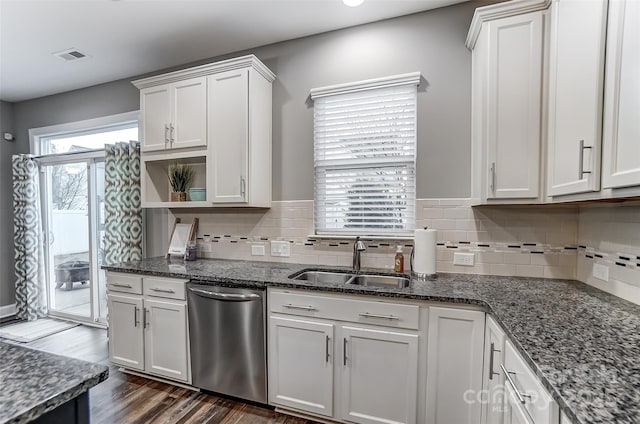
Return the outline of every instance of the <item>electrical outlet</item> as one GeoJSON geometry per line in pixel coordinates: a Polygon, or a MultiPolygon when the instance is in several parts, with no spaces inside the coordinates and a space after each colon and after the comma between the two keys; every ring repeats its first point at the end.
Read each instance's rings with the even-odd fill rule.
{"type": "Polygon", "coordinates": [[[278,257],[290,257],[290,243],[287,241],[271,241],[271,256],[278,257]]]}
{"type": "Polygon", "coordinates": [[[474,266],[475,260],[475,254],[473,253],[454,253],[454,257],[453,262],[454,265],[467,266],[474,266]]]}
{"type": "Polygon", "coordinates": [[[608,282],[609,280],[609,267],[606,265],[595,263],[594,262],[592,271],[594,278],[595,278],[608,282]]]}
{"type": "Polygon", "coordinates": [[[253,244],[255,245],[251,245],[251,255],[254,256],[265,256],[265,246],[261,244],[253,244]]]}
{"type": "Polygon", "coordinates": [[[211,253],[212,251],[212,243],[204,242],[200,243],[198,243],[197,246],[198,251],[202,253],[211,253]]]}

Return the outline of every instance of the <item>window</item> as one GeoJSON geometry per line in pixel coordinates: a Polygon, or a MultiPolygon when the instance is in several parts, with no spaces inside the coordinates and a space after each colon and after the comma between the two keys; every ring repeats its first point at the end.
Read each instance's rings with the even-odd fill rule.
{"type": "Polygon", "coordinates": [[[312,90],[311,95],[314,100],[315,227],[317,234],[342,234],[397,235],[413,232],[415,225],[415,182],[417,103],[417,85],[420,80],[420,73],[416,73],[312,90]]]}

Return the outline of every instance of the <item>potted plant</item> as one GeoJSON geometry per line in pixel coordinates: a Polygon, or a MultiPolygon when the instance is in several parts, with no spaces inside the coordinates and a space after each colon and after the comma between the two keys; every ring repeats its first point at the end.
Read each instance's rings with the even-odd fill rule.
{"type": "Polygon", "coordinates": [[[183,164],[174,164],[169,166],[168,175],[169,180],[172,190],[170,199],[172,202],[179,201],[186,201],[187,197],[186,193],[188,186],[192,183],[194,176],[194,170],[191,165],[183,164]]]}

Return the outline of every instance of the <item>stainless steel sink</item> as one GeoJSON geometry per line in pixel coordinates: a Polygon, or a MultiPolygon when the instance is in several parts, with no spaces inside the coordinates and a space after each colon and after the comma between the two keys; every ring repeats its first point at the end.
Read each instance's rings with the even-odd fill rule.
{"type": "Polygon", "coordinates": [[[354,274],[346,272],[316,271],[306,271],[289,278],[297,280],[304,280],[316,283],[350,284],[362,286],[377,287],[400,288],[405,288],[410,286],[410,279],[398,276],[362,274],[354,274]]]}
{"type": "Polygon", "coordinates": [[[289,278],[297,280],[304,280],[309,281],[315,283],[330,283],[347,284],[356,276],[353,274],[338,272],[312,271],[306,271],[302,273],[297,275],[289,278]]]}
{"type": "Polygon", "coordinates": [[[353,280],[348,283],[351,284],[363,286],[378,287],[401,288],[405,288],[410,286],[410,279],[402,277],[395,276],[373,275],[357,275],[353,280]]]}

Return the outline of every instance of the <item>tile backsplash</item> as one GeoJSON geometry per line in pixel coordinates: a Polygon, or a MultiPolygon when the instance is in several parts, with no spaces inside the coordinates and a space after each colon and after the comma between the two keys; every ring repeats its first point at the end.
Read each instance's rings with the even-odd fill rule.
{"type": "Polygon", "coordinates": [[[578,213],[579,223],[578,241],[579,247],[577,261],[577,279],[636,303],[640,304],[640,202],[618,204],[610,204],[581,206],[578,213]],[[608,281],[594,276],[594,264],[600,265],[600,270],[608,273],[608,281]]]}
{"type": "MultiPolygon", "coordinates": [[[[427,226],[438,230],[437,267],[438,272],[451,272],[560,278],[575,278],[578,234],[578,210],[575,206],[565,207],[482,207],[470,208],[470,199],[419,199],[416,206],[417,228],[427,226]],[[475,265],[471,267],[453,265],[454,252],[475,252],[475,265]]],[[[176,212],[176,216],[188,221],[197,216],[200,220],[198,245],[210,247],[211,253],[201,248],[200,257],[301,263],[313,265],[351,266],[353,241],[346,239],[330,239],[313,236],[313,201],[275,201],[270,210],[219,210],[195,213],[176,212]],[[291,257],[270,257],[270,242],[274,240],[284,240],[291,244],[291,257]],[[251,245],[264,245],[266,256],[251,256],[251,245]]],[[[412,245],[411,240],[394,240],[366,238],[368,249],[362,256],[362,267],[393,268],[394,253],[397,245],[402,245],[408,258],[412,245]]]]}

